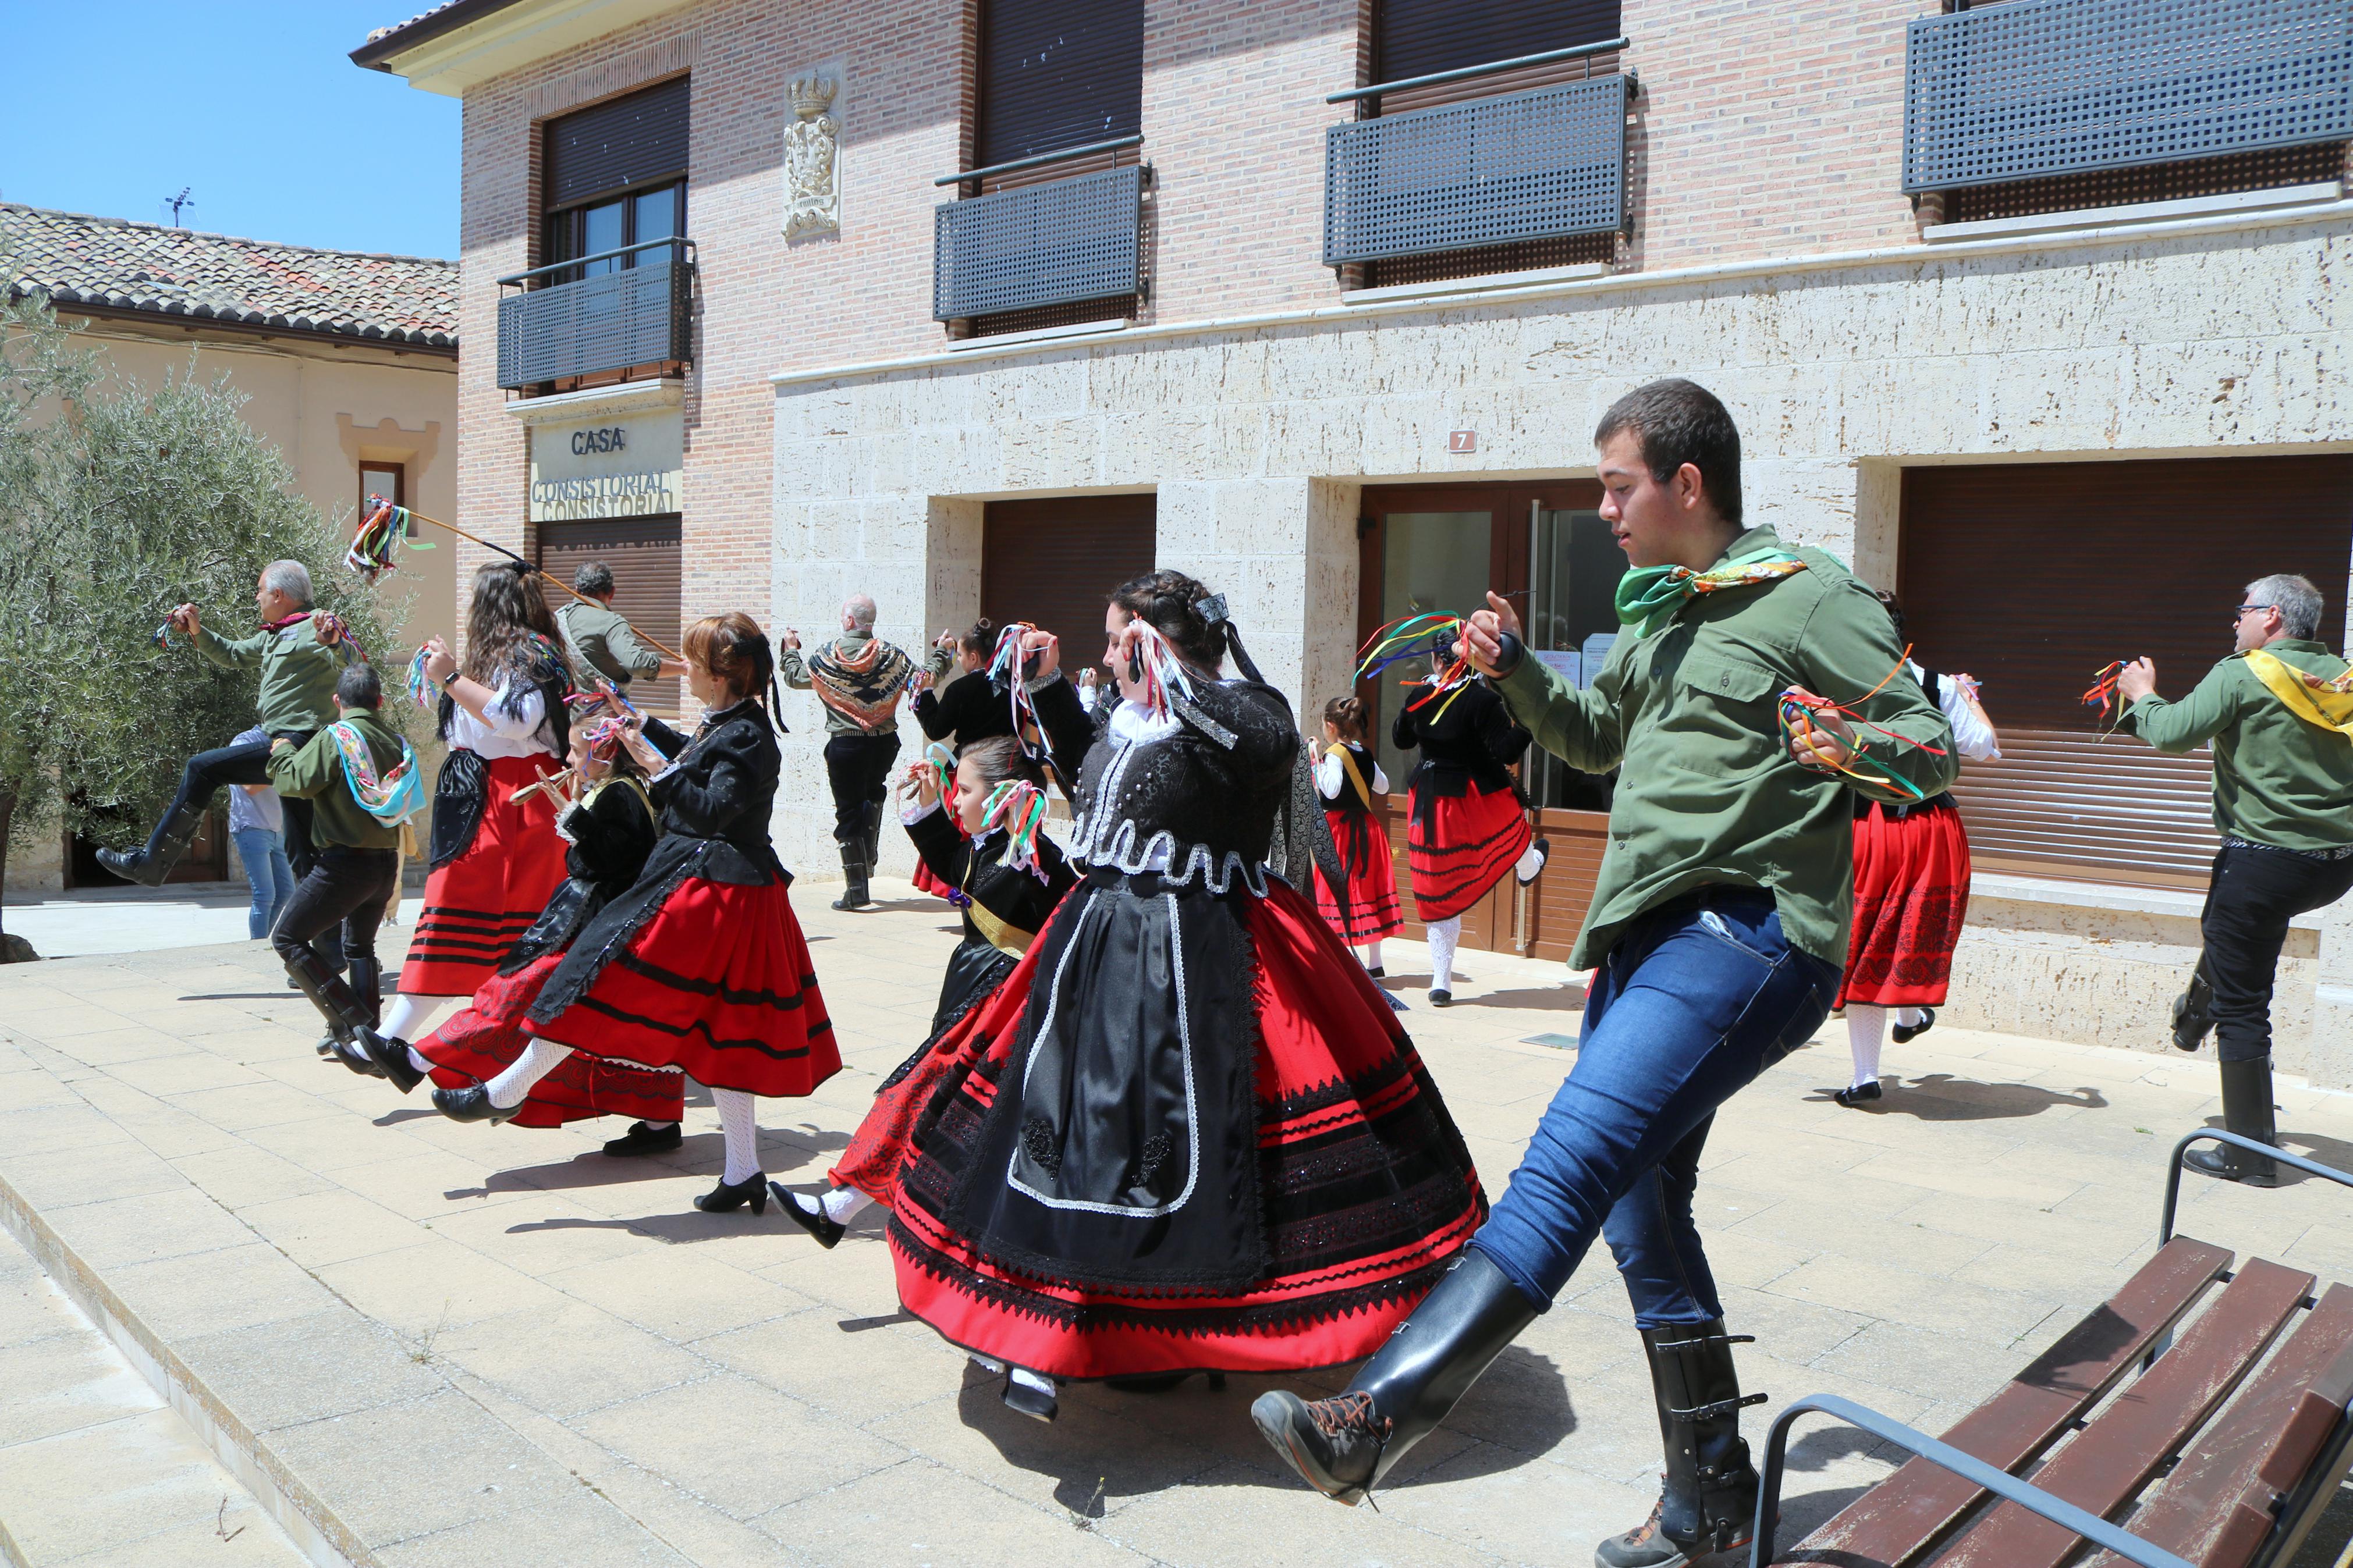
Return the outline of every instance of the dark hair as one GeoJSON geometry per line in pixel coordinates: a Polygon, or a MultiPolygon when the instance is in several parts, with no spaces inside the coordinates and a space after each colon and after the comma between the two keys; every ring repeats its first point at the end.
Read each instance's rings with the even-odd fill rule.
{"type": "Polygon", "coordinates": [[[1895,595],[1883,589],[1873,589],[1873,594],[1887,613],[1894,627],[1899,644],[1905,640],[1906,631],[1905,617],[1895,595]]]}
{"type": "Polygon", "coordinates": [[[993,648],[996,641],[996,633],[989,619],[984,616],[976,620],[973,626],[959,638],[962,652],[976,656],[988,654],[993,648]]]}
{"type": "Polygon", "coordinates": [[[1209,672],[1219,669],[1228,649],[1228,627],[1225,620],[1211,621],[1201,613],[1200,603],[1212,597],[1210,590],[1191,576],[1174,571],[1156,571],[1130,579],[1113,594],[1109,602],[1156,627],[1185,661],[1209,672]]]}
{"type": "Polygon", "coordinates": [[[501,671],[511,665],[532,663],[531,635],[535,633],[545,639],[569,677],[569,665],[564,658],[559,633],[535,577],[520,563],[509,561],[482,565],[475,575],[468,616],[463,675],[483,685],[496,687],[501,671]]]}
{"type": "Polygon", "coordinates": [[[609,567],[601,562],[590,562],[579,567],[575,574],[573,585],[577,592],[595,597],[609,596],[616,592],[615,581],[609,567]]]}
{"type": "Polygon", "coordinates": [[[380,676],[372,665],[363,662],[354,662],[343,669],[338,677],[335,692],[337,700],[346,709],[378,710],[382,701],[382,687],[380,676]]]}
{"type": "Polygon", "coordinates": [[[1594,432],[1593,444],[1601,447],[1623,431],[1638,437],[1643,461],[1655,481],[1667,483],[1685,463],[1698,468],[1706,498],[1726,523],[1738,524],[1742,514],[1739,438],[1733,418],[1719,399],[1690,380],[1672,378],[1649,383],[1621,396],[1609,407],[1594,432]]]}
{"type": "Polygon", "coordinates": [[[688,628],[681,646],[686,658],[710,671],[713,677],[726,685],[735,700],[765,693],[774,675],[774,658],[768,637],[748,616],[739,611],[702,617],[688,628]]]}
{"type": "Polygon", "coordinates": [[[1017,738],[1008,735],[974,742],[960,749],[957,760],[959,767],[968,762],[976,765],[982,782],[991,787],[1015,778],[1044,788],[1044,776],[1037,763],[1024,753],[1017,738]]]}
{"type": "Polygon", "coordinates": [[[1365,706],[1362,700],[1351,694],[1331,699],[1325,705],[1323,716],[1325,721],[1333,725],[1344,739],[1362,740],[1366,735],[1365,706]]]}

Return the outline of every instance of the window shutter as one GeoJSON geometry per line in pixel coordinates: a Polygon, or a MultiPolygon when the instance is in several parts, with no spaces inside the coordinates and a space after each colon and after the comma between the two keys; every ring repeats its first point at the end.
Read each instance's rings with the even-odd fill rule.
{"type": "Polygon", "coordinates": [[[984,524],[981,612],[997,626],[1027,620],[1062,640],[1061,666],[1075,681],[1079,669],[1103,658],[1104,611],[1111,593],[1132,577],[1153,570],[1155,557],[1155,497],[1148,494],[1071,498],[987,503],[984,524]]]}
{"type": "Polygon", "coordinates": [[[974,167],[986,166],[1139,132],[1141,122],[1143,10],[1141,0],[991,0],[985,7],[981,29],[974,167]]]}
{"type": "Polygon", "coordinates": [[[2329,606],[2320,635],[2334,647],[2344,639],[2343,588],[2353,552],[2353,458],[2335,455],[1911,468],[1903,475],[1899,589],[1917,660],[1931,669],[1976,675],[2005,754],[2000,763],[1965,763],[1956,791],[1979,866],[2118,882],[2200,886],[2217,844],[2211,816],[2211,752],[2165,756],[2129,734],[2101,735],[2108,721],[2078,700],[2105,664],[2146,656],[2156,661],[2160,695],[2180,699],[2233,647],[2230,617],[2244,583],[2277,572],[2301,573],[2321,586],[2329,606]]]}
{"type": "Polygon", "coordinates": [[[1617,37],[1620,31],[1620,0],[1380,0],[1376,26],[1376,81],[1390,81],[1617,37]]]}
{"type": "Polygon", "coordinates": [[[681,77],[550,121],[544,127],[543,188],[545,209],[552,211],[638,185],[682,176],[688,168],[690,78],[681,77]]]}
{"type": "MultiPolygon", "coordinates": [[[[611,607],[644,635],[673,649],[680,649],[682,631],[681,590],[681,515],[674,513],[639,517],[538,524],[539,567],[567,585],[579,566],[599,560],[610,569],[617,587],[611,607]]],[[[632,700],[657,713],[670,718],[681,711],[682,682],[647,679],[632,683],[632,700]]],[[[570,595],[554,587],[544,588],[552,611],[571,601],[570,595]]]]}

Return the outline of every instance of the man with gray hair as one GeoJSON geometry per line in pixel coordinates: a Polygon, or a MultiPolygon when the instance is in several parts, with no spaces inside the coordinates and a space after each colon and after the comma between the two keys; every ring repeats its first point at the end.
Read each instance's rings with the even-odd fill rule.
{"type": "Polygon", "coordinates": [[[612,572],[605,563],[598,561],[584,564],[575,573],[574,590],[597,603],[570,601],[554,613],[564,638],[579,662],[605,678],[625,695],[634,678],[676,679],[686,674],[686,664],[644,645],[628,621],[611,607],[617,588],[612,572]]]}
{"type": "MultiPolygon", "coordinates": [[[[267,763],[274,738],[284,737],[300,745],[335,718],[334,695],[338,676],[355,652],[330,616],[314,610],[311,574],[299,560],[271,562],[260,574],[254,597],[261,626],[254,636],[232,641],[202,626],[196,605],[184,603],[168,615],[166,626],[189,638],[200,657],[225,668],[260,670],[258,701],[263,741],[199,752],[186,763],[178,793],[142,848],[127,851],[100,850],[99,858],[107,870],[141,885],[157,887],[188,850],[218,787],[271,783],[267,763]]],[[[306,875],[311,857],[309,803],[286,801],[287,853],[298,876],[306,875]]]]}
{"type": "MultiPolygon", "coordinates": [[[[2217,1036],[2225,1129],[2267,1143],[2276,1143],[2272,1091],[2270,1007],[2278,960],[2293,917],[2330,904],[2353,890],[2353,702],[2331,688],[2349,668],[2318,639],[2325,602],[2306,578],[2283,573],[2248,584],[2234,617],[2236,652],[2217,664],[2185,700],[2171,703],[2157,696],[2155,667],[2146,658],[2125,666],[2116,682],[2126,726],[2160,752],[2181,752],[2211,742],[2213,752],[2213,816],[2222,838],[2200,921],[2203,953],[2188,990],[2174,1005],[2174,1043],[2195,1051],[2210,1029],[2217,1036]]],[[[2186,1152],[2183,1163],[2210,1174],[2267,1187],[2277,1179],[2273,1161],[2225,1145],[2186,1152]]]]}
{"type": "MultiPolygon", "coordinates": [[[[785,629],[776,672],[785,684],[797,689],[813,689],[824,707],[828,734],[824,755],[837,809],[836,837],[848,885],[832,908],[849,911],[871,903],[869,880],[876,861],[890,771],[899,751],[897,709],[917,668],[906,651],[874,636],[877,608],[872,597],[858,593],[843,602],[840,635],[803,659],[797,629],[785,629]]],[[[934,682],[944,676],[951,659],[944,648],[931,651],[927,668],[934,682]]]]}

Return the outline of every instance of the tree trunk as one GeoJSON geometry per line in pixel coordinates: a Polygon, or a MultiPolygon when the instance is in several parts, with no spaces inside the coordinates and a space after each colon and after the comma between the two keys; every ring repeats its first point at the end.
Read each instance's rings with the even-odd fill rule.
{"type": "MultiPolygon", "coordinates": [[[[10,831],[18,795],[16,787],[0,780],[0,889],[5,887],[10,831]]],[[[0,915],[0,935],[5,935],[5,917],[0,915]]]]}

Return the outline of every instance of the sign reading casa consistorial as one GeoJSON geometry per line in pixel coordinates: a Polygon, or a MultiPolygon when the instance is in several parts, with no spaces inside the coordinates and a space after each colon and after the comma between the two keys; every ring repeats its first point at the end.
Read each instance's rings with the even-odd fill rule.
{"type": "Polygon", "coordinates": [[[670,408],[624,414],[583,412],[575,421],[535,423],[531,433],[529,512],[533,522],[553,522],[662,514],[681,511],[680,492],[682,466],[683,424],[681,410],[670,408]]]}

